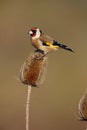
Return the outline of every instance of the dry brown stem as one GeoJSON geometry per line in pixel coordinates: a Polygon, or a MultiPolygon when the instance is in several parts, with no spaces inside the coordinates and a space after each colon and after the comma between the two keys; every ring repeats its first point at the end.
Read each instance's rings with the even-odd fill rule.
{"type": "Polygon", "coordinates": [[[42,53],[38,52],[35,52],[35,53],[28,57],[22,66],[20,72],[20,79],[22,82],[23,83],[28,85],[28,90],[26,102],[26,130],[29,130],[29,113],[30,101],[31,87],[33,86],[37,86],[42,84],[46,76],[47,62],[47,60],[46,55],[45,57],[42,53]]]}

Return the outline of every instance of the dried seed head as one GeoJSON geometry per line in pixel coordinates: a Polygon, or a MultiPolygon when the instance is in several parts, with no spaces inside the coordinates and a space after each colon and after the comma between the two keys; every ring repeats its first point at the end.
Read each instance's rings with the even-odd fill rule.
{"type": "Polygon", "coordinates": [[[42,84],[46,76],[47,64],[47,59],[43,54],[39,52],[36,52],[33,54],[29,57],[28,57],[22,66],[20,72],[20,80],[23,82],[21,83],[28,84],[33,86],[37,86],[42,84]]]}
{"type": "Polygon", "coordinates": [[[79,114],[82,120],[87,120],[87,91],[80,100],[79,103],[79,109],[78,107],[79,111],[79,114]]]}

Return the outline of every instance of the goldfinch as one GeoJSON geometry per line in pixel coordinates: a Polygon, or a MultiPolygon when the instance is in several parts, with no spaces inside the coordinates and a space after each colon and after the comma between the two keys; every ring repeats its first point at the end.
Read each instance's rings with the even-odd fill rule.
{"type": "Polygon", "coordinates": [[[42,32],[39,28],[35,27],[33,28],[28,32],[30,36],[32,44],[36,49],[36,51],[39,51],[43,53],[43,54],[47,54],[49,52],[55,51],[59,49],[60,48],[73,52],[73,50],[68,47],[68,46],[58,42],[54,40],[54,39],[47,35],[42,32]]]}

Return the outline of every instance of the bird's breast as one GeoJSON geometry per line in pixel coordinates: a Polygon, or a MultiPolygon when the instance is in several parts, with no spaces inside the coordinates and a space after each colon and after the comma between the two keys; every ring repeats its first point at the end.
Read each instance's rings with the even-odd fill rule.
{"type": "Polygon", "coordinates": [[[41,47],[40,46],[42,45],[42,42],[38,39],[34,39],[36,40],[32,40],[32,43],[37,49],[41,47]]]}

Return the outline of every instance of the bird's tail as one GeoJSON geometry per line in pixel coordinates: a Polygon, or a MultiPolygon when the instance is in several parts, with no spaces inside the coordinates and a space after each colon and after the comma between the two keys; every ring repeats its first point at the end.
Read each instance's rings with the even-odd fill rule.
{"type": "Polygon", "coordinates": [[[73,50],[66,45],[63,44],[55,41],[54,40],[53,45],[56,45],[63,49],[73,52],[75,52],[73,50]]]}

